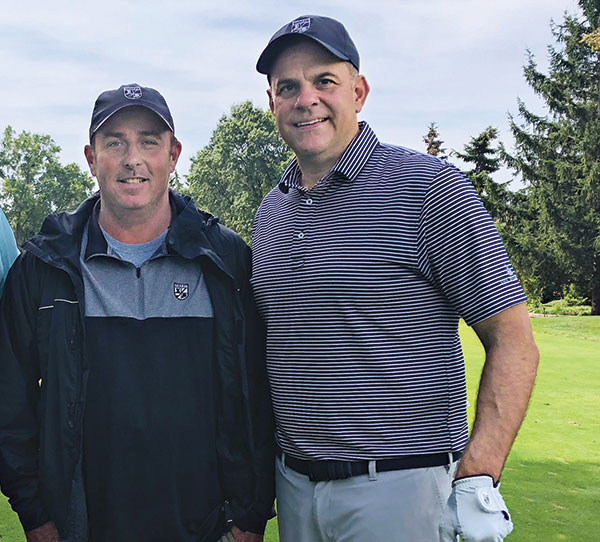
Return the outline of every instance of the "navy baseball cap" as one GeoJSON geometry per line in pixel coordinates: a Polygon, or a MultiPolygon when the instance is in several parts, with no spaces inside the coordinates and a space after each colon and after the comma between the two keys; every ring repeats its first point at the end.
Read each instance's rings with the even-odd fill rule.
{"type": "Polygon", "coordinates": [[[164,98],[157,90],[147,87],[143,87],[135,83],[123,85],[117,89],[106,91],[100,94],[95,103],[93,111],[89,133],[90,143],[97,130],[113,115],[118,111],[127,107],[134,106],[140,106],[149,109],[159,116],[165,123],[170,131],[174,133],[174,123],[168,106],[164,98]]]}
{"type": "Polygon", "coordinates": [[[339,22],[329,17],[310,15],[304,15],[295,19],[278,30],[272,37],[259,58],[256,67],[258,72],[268,75],[277,56],[289,41],[291,36],[303,36],[311,39],[322,46],[339,59],[349,62],[359,71],[359,55],[355,45],[344,26],[339,22]]]}

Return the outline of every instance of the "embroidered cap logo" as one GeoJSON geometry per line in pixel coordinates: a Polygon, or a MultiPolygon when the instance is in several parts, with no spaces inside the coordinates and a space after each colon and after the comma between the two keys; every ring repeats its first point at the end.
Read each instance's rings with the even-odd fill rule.
{"type": "Polygon", "coordinates": [[[142,97],[142,89],[138,86],[125,86],[123,89],[124,94],[125,98],[132,100],[139,99],[142,97]]]}
{"type": "Polygon", "coordinates": [[[173,291],[175,298],[182,301],[188,299],[189,295],[189,284],[179,283],[173,283],[173,291]]]}
{"type": "Polygon", "coordinates": [[[297,19],[291,23],[291,32],[298,33],[302,33],[308,31],[311,25],[311,18],[305,18],[303,19],[297,19]]]}

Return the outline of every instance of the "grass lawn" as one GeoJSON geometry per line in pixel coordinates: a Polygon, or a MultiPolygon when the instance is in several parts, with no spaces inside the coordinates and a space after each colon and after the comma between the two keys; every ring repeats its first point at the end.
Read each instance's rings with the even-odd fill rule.
{"type": "MultiPolygon", "coordinates": [[[[597,542],[600,538],[600,317],[558,317],[532,319],[537,342],[541,352],[541,362],[537,382],[529,412],[512,452],[503,475],[502,492],[513,515],[515,529],[507,540],[513,542],[597,542]]],[[[468,396],[470,404],[469,417],[473,416],[476,391],[483,361],[483,351],[473,331],[462,324],[461,334],[467,365],[468,396]]],[[[0,541],[24,542],[22,531],[5,499],[0,498],[0,541]]],[[[278,542],[276,520],[269,522],[265,542],[278,542]]]]}
{"type": "MultiPolygon", "coordinates": [[[[541,358],[537,381],[529,411],[509,458],[502,479],[502,493],[513,516],[515,528],[508,540],[512,542],[552,542],[556,541],[583,542],[598,542],[600,536],[600,317],[558,317],[533,319],[532,323],[541,358]]],[[[478,380],[483,360],[483,352],[472,330],[464,326],[460,331],[467,361],[468,401],[474,405],[478,380]]],[[[475,410],[472,405],[469,410],[470,420],[475,410]]]]}

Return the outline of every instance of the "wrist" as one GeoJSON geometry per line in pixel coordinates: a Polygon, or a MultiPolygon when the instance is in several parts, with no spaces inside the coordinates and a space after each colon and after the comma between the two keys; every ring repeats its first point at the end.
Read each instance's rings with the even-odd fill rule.
{"type": "Polygon", "coordinates": [[[491,477],[496,485],[500,478],[504,461],[496,458],[491,450],[482,456],[471,445],[468,446],[459,462],[455,475],[456,480],[469,477],[485,475],[491,477]]]}
{"type": "Polygon", "coordinates": [[[481,478],[485,479],[489,478],[494,488],[499,485],[499,478],[497,481],[490,473],[479,473],[477,474],[470,474],[462,476],[456,475],[452,483],[453,486],[457,484],[462,481],[470,481],[473,479],[481,478]]]}

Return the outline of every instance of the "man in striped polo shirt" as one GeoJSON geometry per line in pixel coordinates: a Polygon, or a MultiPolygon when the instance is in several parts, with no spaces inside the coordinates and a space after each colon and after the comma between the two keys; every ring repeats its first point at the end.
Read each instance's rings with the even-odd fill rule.
{"type": "Polygon", "coordinates": [[[277,186],[265,198],[256,215],[253,245],[253,286],[259,309],[267,324],[267,360],[280,452],[277,468],[277,493],[281,542],[454,541],[458,533],[465,541],[500,541],[513,529],[510,517],[498,489],[498,480],[526,410],[539,361],[522,290],[494,226],[471,184],[457,169],[442,160],[397,146],[380,143],[368,124],[356,120],[370,91],[365,77],[359,74],[359,53],[342,24],[329,18],[309,15],[298,18],[281,28],[271,39],[257,62],[257,70],[269,77],[268,100],[281,135],[296,154],[277,186]],[[476,421],[468,441],[464,363],[457,330],[460,317],[475,329],[487,353],[479,391],[476,421]]]}

